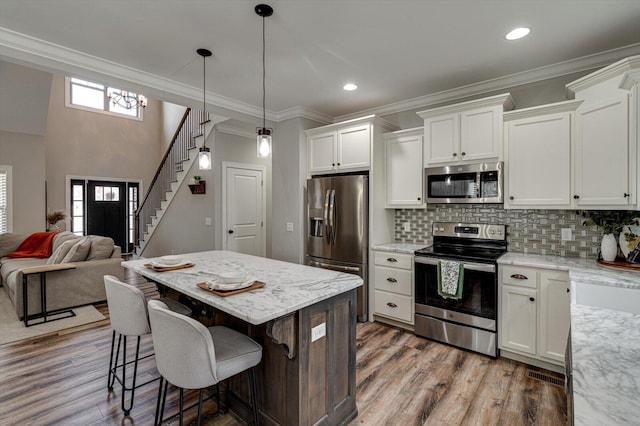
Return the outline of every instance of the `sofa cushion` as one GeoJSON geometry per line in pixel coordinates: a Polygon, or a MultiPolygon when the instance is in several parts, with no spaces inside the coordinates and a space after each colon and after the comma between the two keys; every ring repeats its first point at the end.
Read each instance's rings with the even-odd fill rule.
{"type": "Polygon", "coordinates": [[[89,253],[87,257],[86,261],[95,260],[106,259],[111,257],[114,247],[114,242],[112,238],[108,237],[93,235],[87,236],[91,241],[91,247],[89,253]]]}
{"type": "Polygon", "coordinates": [[[58,247],[49,258],[47,262],[48,265],[63,263],[63,260],[67,255],[73,246],[81,240],[77,238],[75,239],[70,239],[65,241],[61,244],[58,247]]]}
{"type": "Polygon", "coordinates": [[[74,262],[78,262],[86,260],[90,250],[91,246],[91,241],[88,237],[84,237],[75,243],[70,249],[66,256],[62,259],[61,263],[74,262]]]}
{"type": "Polygon", "coordinates": [[[0,258],[5,257],[9,253],[14,252],[23,241],[27,238],[29,234],[5,233],[0,234],[0,258]]]}
{"type": "Polygon", "coordinates": [[[55,252],[62,243],[69,240],[77,240],[81,238],[83,238],[69,231],[64,231],[56,234],[56,236],[54,237],[52,250],[55,252]]]}

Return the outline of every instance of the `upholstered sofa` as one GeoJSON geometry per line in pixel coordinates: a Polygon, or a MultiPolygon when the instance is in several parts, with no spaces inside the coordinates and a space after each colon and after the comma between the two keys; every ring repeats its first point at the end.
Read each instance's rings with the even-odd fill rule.
{"type": "MultiPolygon", "coordinates": [[[[19,259],[6,256],[15,251],[30,234],[5,233],[0,235],[0,284],[7,293],[15,308],[18,318],[23,319],[23,277],[22,270],[29,267],[60,263],[71,263],[75,265],[74,269],[51,272],[46,275],[46,293],[47,311],[68,308],[104,301],[106,297],[103,275],[111,275],[123,279],[123,271],[120,246],[116,246],[111,238],[92,235],[84,237],[66,231],[55,234],[52,241],[51,254],[45,258],[24,257],[19,259]]],[[[40,274],[28,275],[28,315],[40,313],[40,274]]]]}

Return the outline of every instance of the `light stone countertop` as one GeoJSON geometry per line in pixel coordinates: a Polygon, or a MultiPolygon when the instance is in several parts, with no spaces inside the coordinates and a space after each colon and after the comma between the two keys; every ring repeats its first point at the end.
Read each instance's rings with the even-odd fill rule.
{"type": "Polygon", "coordinates": [[[640,272],[622,270],[601,266],[592,259],[569,258],[515,253],[507,253],[498,260],[498,264],[543,268],[568,271],[571,284],[571,330],[574,420],[576,425],[638,425],[640,420],[640,326],[640,314],[625,311],[640,310],[636,303],[640,289],[640,272]],[[616,305],[621,309],[608,309],[606,305],[616,305]]]}
{"type": "Polygon", "coordinates": [[[413,243],[393,242],[372,246],[371,249],[374,251],[381,251],[392,252],[396,253],[409,254],[413,255],[416,250],[431,246],[431,243],[413,243]]]}
{"type": "Polygon", "coordinates": [[[164,272],[156,272],[143,265],[152,261],[159,261],[159,258],[133,260],[122,262],[123,267],[130,269],[150,280],[157,282],[252,324],[259,325],[361,286],[364,282],[360,277],[350,274],[227,251],[210,251],[179,255],[196,265],[194,267],[164,272]],[[222,297],[197,287],[197,284],[216,278],[220,273],[243,271],[255,279],[266,283],[265,287],[230,296],[222,297]]]}

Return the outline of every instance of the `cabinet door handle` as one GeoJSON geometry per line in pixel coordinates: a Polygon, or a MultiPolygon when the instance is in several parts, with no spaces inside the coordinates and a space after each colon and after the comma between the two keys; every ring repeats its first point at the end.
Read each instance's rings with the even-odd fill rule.
{"type": "Polygon", "coordinates": [[[628,193],[624,193],[624,197],[626,198],[630,196],[630,194],[628,193]]]}
{"type": "Polygon", "coordinates": [[[387,302],[387,306],[391,307],[392,308],[396,308],[397,306],[396,304],[391,302],[387,302]]]}
{"type": "Polygon", "coordinates": [[[417,197],[417,200],[420,201],[421,199],[421,197],[417,197]]]}
{"type": "Polygon", "coordinates": [[[397,279],[389,277],[390,278],[385,279],[389,282],[393,283],[397,283],[397,279]]]}
{"type": "Polygon", "coordinates": [[[534,303],[535,299],[534,297],[530,297],[529,299],[532,303],[533,301],[534,303]]]}
{"type": "Polygon", "coordinates": [[[453,157],[457,157],[457,153],[453,153],[453,157]]]}
{"type": "Polygon", "coordinates": [[[511,278],[521,280],[528,280],[528,277],[524,275],[520,274],[515,274],[511,275],[511,278]]]}
{"type": "Polygon", "coordinates": [[[342,163],[337,163],[337,166],[340,166],[341,164],[342,163]]]}
{"type": "Polygon", "coordinates": [[[332,163],[332,167],[335,167],[337,165],[334,163],[332,163]]]}
{"type": "Polygon", "coordinates": [[[568,287],[566,290],[567,293],[570,293],[570,289],[568,287]]]}
{"type": "Polygon", "coordinates": [[[509,198],[510,200],[514,200],[514,196],[510,196],[509,198]]]}
{"type": "Polygon", "coordinates": [[[461,155],[464,156],[466,155],[466,152],[461,152],[461,155]]]}
{"type": "Polygon", "coordinates": [[[579,195],[574,195],[573,198],[575,199],[579,199],[580,198],[579,195]]]}
{"type": "Polygon", "coordinates": [[[397,259],[393,258],[387,258],[387,261],[393,263],[397,262],[397,259]]]}

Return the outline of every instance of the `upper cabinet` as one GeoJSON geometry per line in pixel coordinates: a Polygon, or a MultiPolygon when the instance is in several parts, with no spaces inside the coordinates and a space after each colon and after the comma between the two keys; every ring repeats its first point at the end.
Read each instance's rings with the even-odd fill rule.
{"type": "Polygon", "coordinates": [[[571,158],[574,116],[574,111],[583,102],[579,101],[567,101],[553,104],[508,112],[504,114],[505,143],[504,148],[505,156],[505,191],[504,204],[505,208],[570,208],[572,204],[572,181],[571,158]]]}
{"type": "Polygon", "coordinates": [[[308,159],[309,175],[370,170],[372,155],[372,144],[374,133],[374,125],[386,129],[393,129],[389,124],[372,115],[357,119],[313,129],[306,131],[308,146],[308,159]]]}
{"type": "Polygon", "coordinates": [[[569,95],[583,101],[576,111],[576,131],[573,155],[574,181],[573,196],[574,207],[584,209],[638,209],[638,154],[640,115],[640,55],[622,60],[566,85],[569,95]]]}
{"type": "Polygon", "coordinates": [[[384,134],[385,158],[385,208],[425,208],[423,192],[423,164],[422,160],[423,140],[423,127],[413,129],[403,130],[384,134]]]}
{"type": "Polygon", "coordinates": [[[424,119],[424,166],[447,164],[461,164],[483,160],[501,160],[502,154],[502,112],[513,109],[513,101],[509,93],[490,97],[418,112],[419,116],[424,119]]]}

